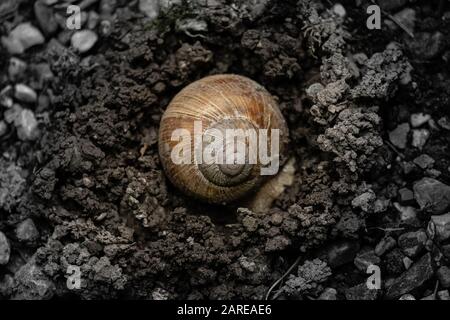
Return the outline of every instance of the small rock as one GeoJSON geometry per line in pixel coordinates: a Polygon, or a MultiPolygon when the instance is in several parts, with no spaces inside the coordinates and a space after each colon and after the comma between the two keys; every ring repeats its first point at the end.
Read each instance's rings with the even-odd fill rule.
{"type": "Polygon", "coordinates": [[[37,99],[37,94],[33,89],[28,86],[24,84],[16,84],[15,87],[15,93],[14,95],[17,100],[28,103],[35,103],[37,99]]]}
{"type": "Polygon", "coordinates": [[[374,213],[381,213],[386,212],[387,208],[388,209],[390,202],[390,200],[386,199],[378,199],[374,202],[374,205],[373,209],[374,213]]]}
{"type": "Polygon", "coordinates": [[[399,299],[400,300],[416,300],[414,296],[410,294],[406,294],[402,295],[399,299]]]}
{"type": "Polygon", "coordinates": [[[20,105],[16,104],[13,105],[13,106],[5,111],[3,115],[4,117],[4,121],[9,124],[15,123],[15,122],[19,121],[20,115],[23,109],[20,105]]]}
{"type": "Polygon", "coordinates": [[[343,5],[338,3],[339,4],[335,4],[332,8],[332,11],[337,15],[342,18],[344,18],[346,15],[346,11],[343,5]]]}
{"type": "Polygon", "coordinates": [[[394,248],[394,249],[387,253],[384,258],[384,263],[385,269],[387,273],[395,275],[400,274],[405,271],[403,260],[405,256],[401,249],[399,248],[394,248]]]}
{"type": "Polygon", "coordinates": [[[53,9],[45,4],[43,1],[36,1],[34,4],[34,10],[35,16],[38,22],[40,27],[46,35],[51,35],[55,33],[57,31],[58,27],[58,23],[57,23],[53,13],[53,9]]]}
{"type": "Polygon", "coordinates": [[[5,265],[9,262],[10,254],[11,251],[9,242],[4,233],[0,231],[0,265],[5,265]]]}
{"type": "Polygon", "coordinates": [[[414,207],[408,206],[402,206],[397,203],[394,203],[394,207],[397,209],[400,214],[400,220],[402,225],[415,226],[419,226],[420,222],[417,215],[417,211],[414,207]]]}
{"type": "Polygon", "coordinates": [[[87,27],[87,28],[92,30],[96,28],[99,23],[100,19],[100,16],[94,11],[90,11],[88,16],[87,27]]]}
{"type": "Polygon", "coordinates": [[[376,197],[375,193],[371,190],[368,191],[356,197],[352,200],[352,206],[355,208],[359,208],[365,212],[372,212],[373,210],[373,206],[376,199],[376,197]]]}
{"type": "Polygon", "coordinates": [[[15,232],[18,240],[24,242],[31,242],[37,240],[39,236],[39,232],[36,227],[32,219],[28,218],[17,225],[15,232]]]}
{"type": "Polygon", "coordinates": [[[44,43],[45,39],[39,30],[28,22],[22,23],[12,30],[8,36],[9,37],[1,37],[2,43],[7,49],[10,54],[21,54],[30,47],[44,43]]]}
{"type": "Polygon", "coordinates": [[[430,136],[430,134],[429,130],[425,129],[415,129],[413,130],[412,141],[412,146],[417,148],[421,150],[424,147],[430,136]]]}
{"type": "Polygon", "coordinates": [[[386,297],[390,299],[394,299],[415,289],[419,287],[426,281],[430,279],[434,274],[431,255],[428,253],[422,257],[400,276],[394,280],[392,284],[387,288],[386,297]]]}
{"type": "Polygon", "coordinates": [[[446,244],[448,245],[444,245],[441,247],[441,251],[444,256],[448,259],[450,259],[450,244],[446,244]]]}
{"type": "Polygon", "coordinates": [[[313,83],[306,89],[306,93],[311,99],[315,99],[317,95],[320,91],[324,90],[324,86],[320,83],[313,83]]]}
{"type": "Polygon", "coordinates": [[[396,240],[390,236],[388,236],[384,238],[375,246],[374,252],[377,256],[381,256],[392,249],[396,246],[396,240]]]}
{"type": "Polygon", "coordinates": [[[449,288],[450,286],[450,268],[449,268],[446,266],[441,266],[437,271],[437,278],[438,278],[440,283],[443,288],[449,288]]]}
{"type": "Polygon", "coordinates": [[[414,159],[413,162],[421,168],[424,169],[430,168],[434,165],[435,161],[434,159],[426,154],[422,154],[414,159]]]}
{"type": "Polygon", "coordinates": [[[432,228],[434,232],[435,236],[438,241],[442,241],[447,240],[450,236],[450,213],[448,213],[441,215],[437,215],[431,216],[430,224],[431,222],[433,226],[432,228]]]}
{"type": "Polygon", "coordinates": [[[348,263],[353,262],[354,259],[359,250],[359,244],[356,242],[346,241],[342,241],[334,244],[328,247],[325,252],[326,256],[326,260],[328,264],[332,268],[336,268],[343,265],[348,263]]]}
{"type": "Polygon", "coordinates": [[[402,188],[398,190],[398,197],[401,204],[407,204],[411,203],[414,199],[414,196],[413,191],[407,188],[402,188]]]}
{"type": "MultiPolygon", "coordinates": [[[[393,15],[395,19],[396,20],[410,31],[413,33],[415,28],[416,15],[416,11],[414,9],[410,8],[406,8],[393,15]]],[[[386,20],[389,21],[389,27],[394,30],[398,30],[398,25],[391,21],[392,20],[386,20]]]]}
{"type": "Polygon", "coordinates": [[[445,46],[445,36],[441,32],[437,31],[432,34],[428,32],[424,32],[416,33],[413,39],[409,38],[408,39],[407,45],[410,51],[416,55],[420,59],[427,60],[432,59],[436,57],[441,53],[445,46]]]}
{"type": "Polygon", "coordinates": [[[398,239],[398,246],[402,249],[404,254],[409,257],[413,258],[420,254],[425,247],[426,242],[428,238],[424,230],[419,230],[415,232],[408,232],[401,235],[398,239]]]}
{"type": "Polygon", "coordinates": [[[11,275],[7,274],[6,274],[0,282],[0,297],[7,298],[11,295],[14,285],[14,279],[11,275]]]}
{"type": "Polygon", "coordinates": [[[366,283],[364,281],[363,283],[348,289],[345,292],[345,296],[347,300],[376,300],[379,294],[379,290],[369,289],[366,283]]]}
{"type": "Polygon", "coordinates": [[[450,121],[447,117],[443,117],[438,120],[438,123],[443,129],[450,130],[450,121]]]}
{"type": "Polygon", "coordinates": [[[380,258],[375,254],[373,250],[369,250],[371,251],[362,252],[358,253],[355,259],[354,258],[354,263],[358,270],[362,272],[362,273],[366,273],[367,269],[370,265],[379,265],[380,261],[380,258]]]}
{"type": "Polygon", "coordinates": [[[405,123],[398,125],[394,130],[389,133],[389,139],[392,144],[397,147],[401,149],[405,149],[407,142],[407,137],[410,130],[410,126],[409,123],[405,123]]]}
{"type": "Polygon", "coordinates": [[[404,257],[403,259],[403,263],[406,270],[408,270],[411,266],[413,264],[413,260],[412,260],[408,257],[404,257]]]}
{"type": "Polygon", "coordinates": [[[37,121],[34,114],[31,110],[26,109],[22,109],[18,119],[16,119],[15,123],[17,130],[17,134],[20,140],[25,141],[31,141],[36,140],[39,136],[38,122],[37,121]]]}
{"type": "Polygon", "coordinates": [[[155,300],[161,301],[168,300],[170,296],[169,292],[161,288],[156,288],[152,293],[152,299],[155,300]]]}
{"type": "Polygon", "coordinates": [[[27,69],[27,65],[24,61],[14,57],[13,56],[10,60],[8,68],[8,72],[10,79],[14,81],[15,80],[24,74],[25,70],[27,69]]]}
{"type": "Polygon", "coordinates": [[[429,211],[435,214],[443,214],[450,205],[450,186],[447,185],[435,179],[426,177],[420,180],[415,183],[413,188],[415,197],[417,202],[422,210],[429,211]]]}
{"type": "Polygon", "coordinates": [[[337,300],[337,293],[336,289],[332,288],[326,288],[321,294],[318,299],[319,300],[337,300]]]}
{"type": "Polygon", "coordinates": [[[8,129],[8,127],[5,121],[1,120],[0,121],[0,138],[4,135],[5,135],[8,129]]]}
{"type": "Polygon", "coordinates": [[[443,300],[446,301],[450,300],[450,297],[449,290],[442,290],[437,292],[437,297],[438,295],[439,300],[443,300]]]}
{"type": "Polygon", "coordinates": [[[78,52],[83,53],[87,52],[88,51],[94,46],[98,39],[98,37],[96,33],[90,30],[82,30],[74,33],[71,38],[71,44],[78,52]]]}
{"type": "Polygon", "coordinates": [[[428,114],[419,113],[415,113],[411,115],[410,121],[413,128],[416,128],[421,126],[427,122],[431,119],[431,116],[428,114]]]}
{"type": "Polygon", "coordinates": [[[151,20],[153,20],[157,18],[160,12],[160,6],[159,1],[149,0],[139,0],[139,10],[147,16],[151,20]]]}

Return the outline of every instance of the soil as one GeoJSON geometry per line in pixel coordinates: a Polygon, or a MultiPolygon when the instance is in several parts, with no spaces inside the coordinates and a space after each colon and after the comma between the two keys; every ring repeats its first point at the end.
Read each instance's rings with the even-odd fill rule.
{"type": "MultiPolygon", "coordinates": [[[[446,289],[437,271],[449,263],[447,239],[438,242],[427,229],[431,217],[449,211],[448,201],[439,210],[422,206],[416,185],[424,176],[450,186],[450,131],[443,124],[450,116],[450,46],[450,3],[443,1],[410,1],[383,12],[382,30],[369,30],[366,26],[366,1],[340,1],[347,14],[341,18],[330,1],[265,1],[262,11],[244,1],[220,1],[218,7],[193,3],[176,5],[152,21],[145,19],[135,3],[117,1],[111,31],[101,34],[94,48],[87,54],[76,54],[73,49],[53,40],[20,56],[31,64],[48,63],[54,76],[42,81],[38,73],[28,72],[21,77],[34,85],[49,103],[38,103],[33,109],[39,121],[39,139],[23,142],[12,125],[0,139],[0,228],[12,248],[8,264],[0,266],[0,297],[17,299],[64,298],[85,299],[265,299],[317,299],[333,288],[338,299],[396,298],[410,292],[418,299],[435,294],[435,287],[446,289]],[[205,76],[220,73],[233,73],[246,76],[260,83],[276,97],[290,130],[289,156],[296,159],[295,181],[265,213],[254,213],[237,205],[219,206],[200,203],[182,194],[166,179],[158,157],[158,126],[163,112],[176,93],[190,83],[205,76]],[[430,119],[418,129],[409,126],[406,145],[401,149],[390,134],[402,123],[409,123],[412,113],[430,114],[430,119]],[[383,20],[405,8],[415,9],[414,39],[395,23],[386,25],[383,20]],[[381,266],[383,288],[372,292],[363,286],[368,276],[362,262],[381,266]],[[403,238],[420,231],[425,233],[424,245],[409,257],[413,266],[406,269],[404,261],[411,244],[404,245],[403,238]],[[82,287],[73,291],[67,286],[68,266],[80,267],[82,287]],[[34,237],[20,237],[17,226],[30,218],[39,233],[34,237]],[[206,22],[207,31],[186,30],[182,22],[188,19],[206,22]],[[427,130],[429,136],[422,148],[413,143],[414,130],[427,130]],[[425,153],[435,161],[424,169],[414,160],[425,153]],[[395,244],[383,254],[375,249],[390,236],[395,244]],[[414,192],[410,200],[399,199],[402,187],[414,192]],[[414,274],[423,264],[431,267],[429,273],[414,274]],[[418,215],[404,220],[405,209],[418,215]],[[399,281],[410,285],[409,290],[396,287],[399,281]],[[286,276],[287,269],[300,266],[286,276]],[[35,285],[36,278],[43,282],[41,287],[35,285]]],[[[10,53],[2,47],[0,54],[0,89],[13,82],[7,77],[10,53]]],[[[33,13],[26,4],[17,8],[26,21],[34,21],[33,13]]],[[[450,192],[443,187],[443,196],[431,201],[442,202],[450,192]]]]}

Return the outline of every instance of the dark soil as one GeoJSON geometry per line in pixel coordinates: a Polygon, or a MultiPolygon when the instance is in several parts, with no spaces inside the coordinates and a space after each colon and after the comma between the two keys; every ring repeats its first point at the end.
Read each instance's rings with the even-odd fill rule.
{"type": "MultiPolygon", "coordinates": [[[[406,244],[400,238],[406,233],[426,230],[431,216],[449,212],[450,199],[441,210],[422,206],[415,184],[426,176],[450,186],[450,130],[441,124],[450,117],[450,74],[449,63],[450,4],[437,1],[412,1],[389,11],[393,14],[407,7],[416,10],[414,39],[397,26],[382,25],[382,30],[367,30],[364,0],[358,7],[353,1],[341,1],[348,14],[344,19],[332,13],[330,1],[313,5],[307,1],[269,1],[263,12],[256,12],[243,1],[221,1],[218,7],[191,5],[176,6],[152,22],[145,20],[135,4],[118,1],[112,31],[101,37],[90,54],[80,55],[52,40],[21,55],[30,63],[47,62],[55,76],[37,89],[51,101],[48,105],[37,104],[34,109],[40,124],[40,138],[32,142],[21,141],[13,127],[0,139],[0,228],[12,247],[8,264],[0,267],[0,296],[7,298],[43,298],[232,299],[261,299],[294,262],[301,265],[269,292],[271,298],[317,299],[327,287],[336,289],[338,299],[398,298],[407,292],[419,299],[433,294],[438,280],[438,292],[445,289],[435,272],[450,262],[448,239],[439,241],[428,231],[422,248],[415,248],[418,236],[406,244]],[[158,156],[157,138],[159,121],[168,103],[180,89],[205,75],[236,72],[263,84],[277,99],[290,128],[290,155],[296,159],[296,182],[262,215],[233,205],[225,207],[202,204],[180,193],[165,177],[158,156]],[[420,126],[431,134],[422,149],[412,146],[413,130],[411,126],[404,149],[394,145],[390,134],[400,123],[408,123],[412,114],[423,112],[432,119],[420,126]],[[358,261],[381,266],[382,290],[371,291],[363,285],[368,276],[358,261]],[[23,241],[17,234],[17,225],[29,217],[35,224],[40,236],[23,241]],[[205,21],[209,30],[196,35],[183,31],[178,22],[188,18],[205,21]],[[81,289],[70,290],[66,283],[68,265],[81,268],[81,289]],[[395,244],[384,253],[373,252],[378,243],[391,236],[395,244]],[[424,153],[435,160],[425,170],[413,160],[424,153]],[[412,265],[407,271],[404,264],[405,252],[412,247],[419,252],[410,257],[412,265]],[[400,199],[402,187],[414,192],[411,200],[400,199]],[[319,94],[310,93],[311,85],[319,82],[325,87],[319,94]],[[401,215],[409,206],[416,215],[408,220],[401,215]],[[42,280],[46,290],[35,287],[33,279],[42,280]],[[443,35],[437,44],[430,38],[438,31],[443,35]],[[369,57],[361,64],[354,55],[361,53],[369,57]],[[397,288],[399,282],[409,285],[408,289],[397,288]],[[411,78],[404,80],[411,65],[411,78]]],[[[0,50],[0,89],[13,82],[7,76],[9,52],[0,50]]],[[[33,21],[33,14],[25,6],[18,8],[25,20],[33,21]]],[[[442,202],[450,193],[445,187],[434,202],[442,202]]],[[[37,76],[30,72],[22,78],[38,84],[37,76]]]]}

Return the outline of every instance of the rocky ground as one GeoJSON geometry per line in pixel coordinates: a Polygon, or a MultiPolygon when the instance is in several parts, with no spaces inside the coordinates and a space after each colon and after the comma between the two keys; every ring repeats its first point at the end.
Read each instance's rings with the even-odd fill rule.
{"type": "Polygon", "coordinates": [[[190,0],[74,0],[0,1],[0,297],[7,299],[106,299],[111,298],[162,299],[449,299],[450,275],[450,5],[449,1],[379,0],[382,11],[382,30],[369,30],[366,26],[368,0],[350,1],[190,0]],[[296,180],[266,213],[258,214],[237,206],[219,207],[198,203],[178,192],[165,178],[157,155],[157,135],[160,118],[169,101],[182,87],[203,76],[220,73],[243,74],[264,85],[277,99],[290,128],[290,155],[296,159],[296,180]],[[70,3],[81,7],[82,30],[68,30],[66,8],[70,3]],[[381,289],[372,291],[366,284],[368,265],[381,267],[381,289]],[[73,289],[66,280],[74,266],[81,271],[81,287],[73,289]]]}

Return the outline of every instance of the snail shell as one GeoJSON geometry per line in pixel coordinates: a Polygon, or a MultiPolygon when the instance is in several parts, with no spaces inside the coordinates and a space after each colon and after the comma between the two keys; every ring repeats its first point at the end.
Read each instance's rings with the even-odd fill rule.
{"type": "Polygon", "coordinates": [[[288,136],[288,128],[275,100],[265,88],[248,78],[236,75],[225,74],[221,75],[208,76],[189,85],[179,92],[170,103],[162,117],[159,132],[159,152],[161,161],[166,174],[173,184],[184,192],[201,200],[212,203],[228,203],[241,198],[256,190],[269,176],[260,175],[262,166],[260,159],[253,163],[245,155],[245,163],[230,163],[208,164],[195,162],[180,164],[175,164],[171,158],[171,151],[180,141],[172,141],[172,134],[175,129],[185,129],[193,135],[189,146],[193,155],[195,151],[195,137],[202,135],[203,146],[212,141],[207,130],[213,128],[223,132],[227,129],[255,129],[257,133],[259,129],[279,129],[279,162],[283,162],[288,136]],[[195,130],[194,125],[196,121],[201,121],[201,131],[195,130]]]}

